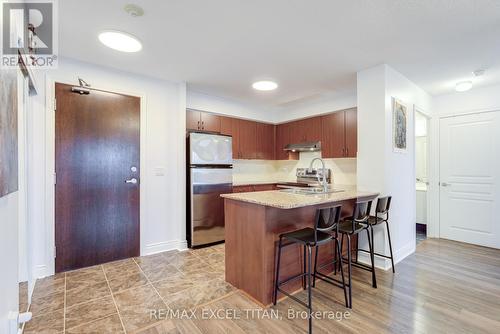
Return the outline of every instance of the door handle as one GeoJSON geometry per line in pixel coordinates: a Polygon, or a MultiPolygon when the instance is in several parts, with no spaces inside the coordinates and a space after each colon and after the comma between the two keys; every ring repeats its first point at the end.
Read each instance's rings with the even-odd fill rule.
{"type": "Polygon", "coordinates": [[[131,184],[135,184],[134,185],[138,183],[138,180],[135,178],[131,178],[133,179],[126,180],[125,183],[131,184]]]}
{"type": "Polygon", "coordinates": [[[451,184],[444,182],[443,183],[442,181],[441,186],[446,187],[451,186],[451,184]]]}

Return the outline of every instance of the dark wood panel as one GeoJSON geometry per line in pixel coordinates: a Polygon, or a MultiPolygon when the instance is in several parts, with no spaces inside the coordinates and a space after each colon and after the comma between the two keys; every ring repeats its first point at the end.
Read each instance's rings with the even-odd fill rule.
{"type": "Polygon", "coordinates": [[[344,122],[345,115],[344,111],[340,111],[328,115],[322,116],[321,119],[322,130],[321,131],[322,153],[322,158],[339,158],[344,157],[345,147],[345,120],[344,122]]]}
{"type": "Polygon", "coordinates": [[[261,123],[256,123],[256,142],[257,140],[256,147],[257,148],[256,157],[257,159],[268,160],[275,160],[275,126],[271,124],[261,123]]]}
{"type": "Polygon", "coordinates": [[[199,111],[195,110],[187,109],[186,112],[186,129],[189,130],[199,130],[200,126],[201,118],[201,114],[199,111]]]}
{"type": "Polygon", "coordinates": [[[139,255],[139,184],[124,183],[128,179],[133,178],[140,179],[140,98],[94,90],[88,95],[82,95],[71,92],[71,85],[56,84],[57,110],[55,114],[55,164],[57,176],[57,183],[55,187],[55,238],[57,251],[56,264],[56,272],[75,269],[139,255]],[[137,168],[136,172],[131,171],[132,166],[137,168]]]}
{"type": "Polygon", "coordinates": [[[245,120],[238,120],[239,145],[239,159],[256,159],[257,154],[257,139],[256,141],[257,129],[256,122],[245,120]]]}
{"type": "MultiPolygon", "coordinates": [[[[332,204],[327,204],[286,210],[227,199],[225,199],[225,225],[226,233],[225,248],[226,259],[225,263],[226,269],[226,281],[245,292],[264,306],[269,306],[272,301],[272,294],[275,280],[276,256],[277,244],[280,234],[300,229],[306,227],[312,227],[315,215],[317,209],[332,204]]],[[[281,268],[281,280],[285,279],[302,271],[303,258],[301,249],[297,246],[290,246],[283,249],[281,268]]],[[[318,263],[325,263],[333,258],[333,247],[325,245],[320,248],[318,263]]],[[[354,200],[341,201],[343,206],[342,217],[346,217],[352,214],[354,200]]],[[[283,288],[291,293],[302,288],[299,280],[295,282],[291,282],[283,288]]],[[[355,241],[351,248],[357,247],[355,241]]]]}
{"type": "Polygon", "coordinates": [[[266,191],[275,190],[277,188],[276,185],[277,184],[259,184],[257,185],[253,185],[253,190],[256,191],[266,191]]]}
{"type": "Polygon", "coordinates": [[[214,132],[219,133],[221,130],[221,123],[220,116],[210,113],[205,112],[201,112],[200,114],[201,126],[200,130],[208,132],[214,132]]]}
{"type": "Polygon", "coordinates": [[[305,134],[305,141],[312,142],[321,141],[321,117],[319,116],[315,117],[309,118],[303,121],[303,125],[305,134]]]}
{"type": "Polygon", "coordinates": [[[253,185],[244,185],[240,186],[233,186],[233,193],[251,192],[254,191],[253,185]]]}
{"type": "Polygon", "coordinates": [[[345,137],[346,153],[346,157],[357,157],[357,108],[353,108],[345,111],[345,137]]]}

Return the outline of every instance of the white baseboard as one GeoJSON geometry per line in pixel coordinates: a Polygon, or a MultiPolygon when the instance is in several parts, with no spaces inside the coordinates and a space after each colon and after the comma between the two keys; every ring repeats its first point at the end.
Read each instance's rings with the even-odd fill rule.
{"type": "Polygon", "coordinates": [[[142,252],[141,256],[145,256],[163,252],[173,250],[183,250],[187,248],[187,241],[185,240],[170,240],[172,241],[168,241],[150,244],[145,246],[142,252]]]}
{"type": "MultiPolygon", "coordinates": [[[[415,252],[415,244],[408,244],[394,252],[394,263],[396,264],[415,252]]],[[[375,256],[375,267],[380,269],[387,270],[391,269],[392,267],[390,259],[375,256]]],[[[360,252],[358,261],[367,265],[371,265],[370,257],[368,253],[360,252]]]]}
{"type": "Polygon", "coordinates": [[[33,275],[35,279],[35,280],[41,278],[46,277],[51,275],[48,270],[48,267],[45,265],[36,265],[34,269],[33,275]]]}

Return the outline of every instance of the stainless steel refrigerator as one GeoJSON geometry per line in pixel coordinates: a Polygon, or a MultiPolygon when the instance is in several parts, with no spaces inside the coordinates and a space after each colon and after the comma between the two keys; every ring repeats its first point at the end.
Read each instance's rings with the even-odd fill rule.
{"type": "Polygon", "coordinates": [[[232,137],[228,136],[192,132],[188,136],[188,164],[187,219],[187,238],[189,247],[196,247],[224,241],[224,201],[219,195],[232,192],[232,137]]]}

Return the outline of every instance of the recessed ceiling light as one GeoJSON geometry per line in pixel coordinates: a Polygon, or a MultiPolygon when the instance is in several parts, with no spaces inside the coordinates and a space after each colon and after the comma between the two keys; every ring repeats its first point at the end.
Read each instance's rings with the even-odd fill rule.
{"type": "Polygon", "coordinates": [[[142,49],[142,45],[140,41],[135,37],[127,33],[116,31],[105,31],[100,33],[98,37],[101,42],[108,47],[119,51],[126,52],[137,52],[142,49]]]}
{"type": "Polygon", "coordinates": [[[455,87],[455,90],[458,92],[462,92],[470,90],[472,87],[472,81],[461,81],[463,82],[458,82],[455,87]]]}
{"type": "Polygon", "coordinates": [[[277,83],[276,83],[272,81],[259,81],[254,83],[253,83],[252,87],[257,90],[264,91],[269,91],[274,90],[278,87],[277,83]]]}

